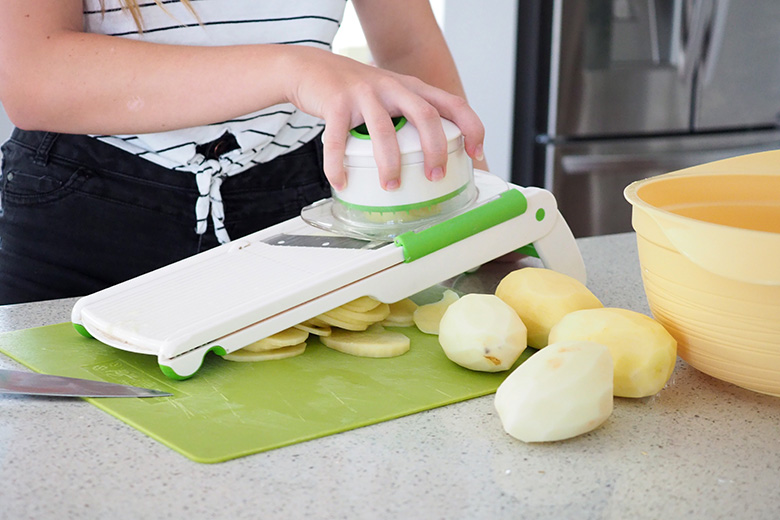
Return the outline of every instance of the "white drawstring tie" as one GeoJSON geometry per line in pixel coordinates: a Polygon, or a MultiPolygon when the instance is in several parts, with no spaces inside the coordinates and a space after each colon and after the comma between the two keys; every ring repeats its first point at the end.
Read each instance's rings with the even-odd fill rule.
{"type": "Polygon", "coordinates": [[[200,168],[195,174],[199,195],[196,203],[195,210],[197,222],[196,227],[196,234],[203,235],[207,229],[207,219],[211,217],[216,238],[221,245],[231,240],[224,226],[225,213],[220,188],[225,178],[229,175],[226,171],[232,163],[228,161],[223,162],[217,159],[207,159],[199,153],[195,158],[200,160],[200,168]]]}

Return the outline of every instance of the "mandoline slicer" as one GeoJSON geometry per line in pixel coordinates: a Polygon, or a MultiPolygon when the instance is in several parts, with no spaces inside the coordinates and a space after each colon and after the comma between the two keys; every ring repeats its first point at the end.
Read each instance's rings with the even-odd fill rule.
{"type": "MultiPolygon", "coordinates": [[[[584,265],[572,233],[557,208],[553,195],[544,189],[514,186],[486,172],[473,172],[475,199],[444,219],[401,233],[389,240],[337,232],[338,226],[329,228],[320,221],[297,217],[77,300],[71,314],[75,329],[112,347],[157,357],[161,370],[172,379],[185,379],[195,374],[209,351],[222,356],[365,295],[387,303],[393,303],[512,251],[521,250],[538,256],[545,266],[586,282],[584,265]]],[[[309,207],[316,212],[334,202],[330,198],[309,207]]]]}

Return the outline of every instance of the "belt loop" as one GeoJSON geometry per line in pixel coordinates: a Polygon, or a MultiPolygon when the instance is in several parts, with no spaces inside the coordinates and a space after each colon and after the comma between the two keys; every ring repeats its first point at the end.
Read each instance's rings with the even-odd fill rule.
{"type": "Polygon", "coordinates": [[[50,152],[59,134],[54,132],[44,132],[40,143],[37,148],[33,161],[36,164],[42,166],[46,166],[48,162],[50,152]]]}

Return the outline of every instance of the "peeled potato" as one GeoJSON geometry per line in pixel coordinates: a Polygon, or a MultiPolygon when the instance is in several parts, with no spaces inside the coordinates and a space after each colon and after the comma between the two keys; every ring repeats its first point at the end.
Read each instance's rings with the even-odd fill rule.
{"type": "Polygon", "coordinates": [[[433,303],[419,306],[413,313],[413,319],[414,323],[420,331],[429,334],[439,334],[439,324],[445,312],[450,305],[459,299],[458,294],[451,290],[445,290],[440,301],[433,303]]]}
{"type": "Polygon", "coordinates": [[[414,325],[414,313],[418,306],[415,302],[407,298],[389,305],[389,314],[381,323],[386,326],[408,327],[414,325]]]}
{"type": "Polygon", "coordinates": [[[246,346],[241,350],[255,352],[259,352],[301,344],[308,338],[309,332],[296,328],[289,328],[253,343],[246,346]]]}
{"type": "Polygon", "coordinates": [[[614,363],[614,396],[639,398],[653,395],[662,389],[671,376],[675,367],[677,351],[677,343],[664,327],[651,318],[640,313],[624,309],[612,308],[602,308],[577,311],[566,316],[550,331],[550,341],[555,342],[567,340],[594,341],[606,345],[610,350],[614,363]]]}
{"type": "Polygon", "coordinates": [[[278,348],[271,350],[267,350],[255,352],[242,349],[224,355],[223,358],[230,361],[247,362],[267,361],[287,358],[303,354],[306,348],[306,342],[301,344],[278,348]]]}
{"type": "Polygon", "coordinates": [[[302,323],[315,327],[329,327],[329,325],[317,317],[313,317],[302,323]]]}
{"type": "Polygon", "coordinates": [[[342,305],[341,308],[356,312],[366,312],[378,306],[381,302],[369,296],[364,296],[357,299],[342,305]]]}
{"type": "Polygon", "coordinates": [[[493,372],[509,370],[526,348],[526,327],[511,307],[493,294],[467,294],[450,305],[439,323],[439,342],[448,358],[463,367],[478,371],[493,372]]]}
{"type": "Polygon", "coordinates": [[[365,331],[361,332],[335,329],[330,336],[322,337],[321,340],[324,345],[332,349],[355,356],[376,358],[393,357],[401,355],[408,351],[410,347],[410,339],[400,332],[388,331],[378,324],[374,324],[365,331]]]}
{"type": "Polygon", "coordinates": [[[325,323],[311,320],[306,321],[294,326],[296,328],[314,335],[321,336],[325,336],[330,335],[331,331],[331,326],[325,323]]]}
{"type": "MultiPolygon", "coordinates": [[[[381,303],[368,311],[360,312],[354,311],[341,307],[339,307],[323,313],[325,316],[333,318],[337,320],[356,323],[360,323],[364,322],[369,325],[384,320],[390,313],[389,304],[381,303]]],[[[324,319],[321,314],[320,318],[324,319]]]]}
{"type": "Polygon", "coordinates": [[[524,442],[546,442],[567,439],[590,431],[598,427],[611,415],[613,408],[613,365],[609,350],[606,346],[597,343],[578,341],[566,341],[551,344],[525,361],[504,380],[497,390],[494,403],[504,429],[510,435],[524,442]]]}
{"type": "Polygon", "coordinates": [[[325,314],[322,314],[316,317],[320,321],[331,327],[336,327],[351,331],[365,331],[371,324],[370,322],[356,321],[348,320],[350,321],[341,320],[325,314]]]}
{"type": "Polygon", "coordinates": [[[604,307],[598,298],[583,284],[570,276],[548,269],[527,267],[512,272],[502,279],[494,293],[513,308],[523,321],[528,330],[528,345],[538,349],[545,347],[548,343],[549,330],[566,315],[577,310],[604,307]]]}

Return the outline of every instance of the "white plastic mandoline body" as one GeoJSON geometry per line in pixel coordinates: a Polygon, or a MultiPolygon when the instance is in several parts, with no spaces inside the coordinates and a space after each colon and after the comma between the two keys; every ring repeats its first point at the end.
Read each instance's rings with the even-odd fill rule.
{"type": "MultiPolygon", "coordinates": [[[[585,268],[573,236],[559,212],[553,195],[546,190],[509,185],[509,189],[520,190],[527,199],[528,209],[518,216],[410,262],[404,262],[404,249],[392,243],[373,249],[349,249],[271,245],[263,241],[280,234],[321,236],[328,234],[310,226],[298,217],[77,300],[72,312],[72,323],[83,326],[95,339],[119,349],[156,356],[163,371],[171,377],[185,378],[195,374],[209,350],[229,353],[362,296],[370,296],[386,303],[395,302],[531,243],[545,267],[562,272],[585,282],[585,268]]],[[[479,194],[475,207],[495,198],[498,192],[508,189],[504,182],[496,184],[492,175],[474,172],[479,194]]]]}

